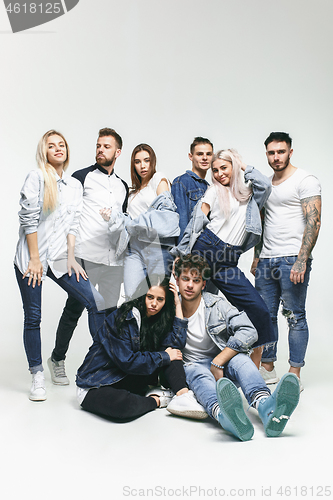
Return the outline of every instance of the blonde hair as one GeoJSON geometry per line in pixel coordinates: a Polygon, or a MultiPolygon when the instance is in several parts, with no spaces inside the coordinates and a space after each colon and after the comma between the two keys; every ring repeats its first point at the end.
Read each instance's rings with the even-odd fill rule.
{"type": "Polygon", "coordinates": [[[53,135],[57,135],[61,137],[66,145],[67,157],[63,166],[63,170],[67,169],[69,162],[69,148],[67,142],[62,134],[54,130],[50,130],[43,135],[38,144],[36,155],[37,163],[43,174],[44,180],[44,188],[43,211],[45,213],[54,211],[57,205],[58,199],[57,183],[55,174],[56,172],[53,166],[47,161],[47,139],[53,135]]]}
{"type": "Polygon", "coordinates": [[[212,174],[212,183],[216,186],[221,213],[227,218],[230,216],[230,207],[229,190],[233,197],[240,202],[246,202],[252,194],[252,188],[244,184],[241,166],[241,157],[235,149],[219,150],[214,156],[212,161],[211,170],[215,161],[219,159],[231,162],[232,166],[232,172],[229,187],[224,186],[214,178],[213,173],[212,174]]]}

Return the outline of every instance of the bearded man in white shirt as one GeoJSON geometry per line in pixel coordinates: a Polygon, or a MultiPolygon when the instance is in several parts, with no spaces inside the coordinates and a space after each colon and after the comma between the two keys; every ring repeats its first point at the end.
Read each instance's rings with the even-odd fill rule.
{"type": "MultiPolygon", "coordinates": [[[[90,281],[94,286],[98,285],[98,291],[104,298],[107,314],[116,306],[119,299],[121,284],[123,280],[123,259],[116,256],[116,251],[110,240],[108,232],[108,225],[100,214],[100,210],[106,208],[112,209],[114,212],[121,211],[125,212],[127,208],[128,192],[128,186],[114,171],[116,159],[120,156],[122,148],[122,138],[114,129],[104,128],[99,131],[96,147],[96,163],[89,167],[74,172],[73,176],[80,181],[83,187],[83,208],[80,221],[80,226],[76,242],[76,248],[75,253],[88,275],[90,281]]],[[[55,347],[48,362],[51,374],[52,382],[57,385],[68,385],[69,381],[66,375],[64,362],[70,341],[78,321],[84,309],[80,303],[69,296],[58,325],[55,347]]]]}
{"type": "MultiPolygon", "coordinates": [[[[265,142],[267,160],[274,173],[272,177],[272,191],[264,208],[262,248],[257,248],[251,270],[255,277],[256,288],[262,296],[268,307],[276,334],[276,340],[278,336],[277,315],[280,303],[282,304],[282,314],[287,318],[289,327],[289,356],[290,372],[296,374],[300,380],[300,371],[303,366],[309,335],[305,307],[306,296],[312,261],[311,253],[317,240],[321,222],[321,187],[317,177],[292,165],[290,161],[293,152],[291,136],[283,132],[272,132],[265,142]]],[[[279,382],[274,366],[277,356],[276,344],[263,350],[260,371],[267,384],[279,382]]]]}

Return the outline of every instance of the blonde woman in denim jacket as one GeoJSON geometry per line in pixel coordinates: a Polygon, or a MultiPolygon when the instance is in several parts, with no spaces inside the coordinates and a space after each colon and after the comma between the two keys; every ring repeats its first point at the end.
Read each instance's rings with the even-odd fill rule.
{"type": "MultiPolygon", "coordinates": [[[[80,300],[88,310],[90,332],[93,337],[104,320],[104,301],[91,285],[84,270],[76,261],[74,255],[75,238],[78,228],[82,205],[82,188],[80,182],[65,173],[69,160],[69,149],[64,136],[54,130],[49,130],[40,140],[37,151],[37,161],[39,169],[28,174],[21,191],[19,218],[20,224],[19,237],[14,262],[16,277],[20,289],[24,311],[24,345],[32,378],[32,384],[29,399],[35,401],[42,401],[46,399],[46,393],[44,373],[42,362],[40,326],[41,318],[41,292],[43,280],[48,276],[69,294],[80,300]]],[[[60,365],[60,372],[64,371],[60,365]]]]}
{"type": "Polygon", "coordinates": [[[171,251],[175,255],[197,254],[206,259],[212,271],[211,280],[225,296],[237,309],[245,311],[254,325],[258,332],[258,341],[253,345],[254,351],[251,359],[259,366],[263,345],[272,344],[276,341],[268,309],[260,295],[238,267],[238,261],[241,254],[256,245],[260,239],[261,231],[260,210],[270,194],[271,186],[269,179],[254,168],[245,164],[236,151],[231,149],[218,151],[214,156],[211,168],[213,185],[208,189],[202,199],[195,208],[194,214],[185,231],[184,237],[178,246],[171,251]],[[243,171],[245,181],[246,185],[243,181],[243,171]]]}

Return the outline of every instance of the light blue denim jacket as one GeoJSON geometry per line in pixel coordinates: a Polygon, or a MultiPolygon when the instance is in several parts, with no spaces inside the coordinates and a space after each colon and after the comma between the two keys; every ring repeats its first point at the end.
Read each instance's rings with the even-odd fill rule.
{"type": "MultiPolygon", "coordinates": [[[[260,211],[268,198],[272,189],[270,179],[252,166],[247,166],[244,177],[246,182],[251,181],[253,192],[247,204],[245,225],[246,233],[246,237],[241,250],[245,252],[256,245],[260,240],[262,229],[260,211]]],[[[183,237],[180,243],[169,252],[174,256],[185,255],[190,253],[197,239],[210,220],[204,215],[201,209],[202,201],[200,200],[194,209],[192,218],[187,226],[183,237]]]]}
{"type": "Polygon", "coordinates": [[[112,243],[116,249],[116,257],[120,256],[126,249],[131,238],[137,238],[138,240],[150,242],[159,239],[176,237],[180,234],[179,223],[179,215],[176,211],[176,207],[172,195],[169,191],[165,191],[156,197],[146,212],[133,219],[128,215],[121,212],[117,212],[111,215],[109,222],[109,236],[112,243]]]}
{"type": "Polygon", "coordinates": [[[238,352],[247,353],[251,350],[251,346],[257,341],[258,337],[257,331],[244,311],[240,311],[229,303],[225,298],[208,292],[203,292],[202,296],[205,304],[205,324],[207,333],[215,344],[222,350],[226,347],[228,347],[238,352]]]}

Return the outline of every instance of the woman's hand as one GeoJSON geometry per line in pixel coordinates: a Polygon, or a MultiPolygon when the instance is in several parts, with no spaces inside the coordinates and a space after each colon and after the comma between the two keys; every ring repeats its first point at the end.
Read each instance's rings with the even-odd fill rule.
{"type": "Polygon", "coordinates": [[[169,347],[168,348],[164,350],[169,354],[170,360],[171,361],[178,360],[182,360],[182,352],[178,349],[176,349],[169,347]]]}
{"type": "Polygon", "coordinates": [[[34,288],[36,284],[36,280],[39,287],[41,283],[41,279],[43,272],[43,266],[38,256],[37,258],[32,258],[29,260],[28,267],[23,276],[23,280],[29,273],[28,284],[29,287],[32,281],[32,287],[34,288]]]}
{"type": "Polygon", "coordinates": [[[110,219],[112,210],[110,209],[112,208],[103,208],[102,210],[101,208],[99,212],[103,219],[108,222],[110,219]]]}
{"type": "Polygon", "coordinates": [[[174,294],[174,299],[176,316],[181,319],[183,319],[183,316],[181,304],[177,288],[175,284],[171,282],[169,282],[169,287],[170,291],[174,294]]]}
{"type": "Polygon", "coordinates": [[[242,171],[243,170],[245,172],[247,165],[247,164],[242,161],[241,160],[240,166],[242,171]]]}
{"type": "Polygon", "coordinates": [[[73,270],[76,275],[77,282],[79,282],[79,278],[81,274],[84,280],[87,280],[88,278],[87,274],[80,264],[76,261],[75,257],[71,255],[69,255],[67,261],[67,267],[68,275],[71,276],[73,270]]]}

